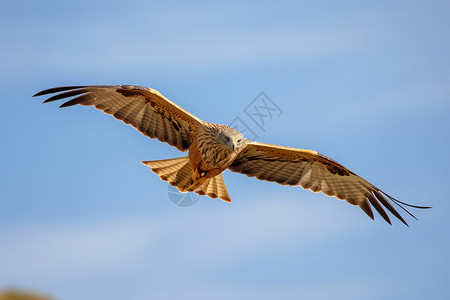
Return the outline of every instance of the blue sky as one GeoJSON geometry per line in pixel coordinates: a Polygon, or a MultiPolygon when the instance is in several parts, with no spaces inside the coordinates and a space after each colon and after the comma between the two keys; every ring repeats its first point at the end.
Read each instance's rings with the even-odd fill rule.
{"type": "Polygon", "coordinates": [[[250,2],[192,2],[108,1],[3,1],[0,5],[0,63],[2,114],[0,132],[2,138],[0,184],[0,288],[25,288],[49,294],[61,299],[230,299],[339,299],[441,299],[448,298],[450,269],[449,213],[450,155],[450,25],[448,1],[336,1],[250,2]],[[261,141],[299,148],[313,149],[333,158],[403,202],[433,206],[431,211],[413,211],[420,221],[408,218],[409,229],[395,219],[390,227],[377,215],[374,222],[358,208],[321,194],[259,181],[226,171],[224,176],[233,204],[201,197],[197,205],[180,209],[168,200],[167,185],[139,161],[178,157],[184,154],[169,146],[144,137],[130,127],[89,107],[60,108],[30,97],[38,91],[55,86],[86,84],[132,84],[152,87],[197,116],[208,121],[227,124],[239,116],[250,123],[243,110],[263,90],[284,112],[269,122],[264,129],[257,132],[261,141]]]}

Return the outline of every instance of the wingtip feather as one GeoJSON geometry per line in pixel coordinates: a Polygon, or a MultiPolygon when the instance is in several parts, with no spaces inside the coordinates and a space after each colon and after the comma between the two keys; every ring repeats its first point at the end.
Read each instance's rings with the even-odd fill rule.
{"type": "Polygon", "coordinates": [[[81,88],[85,88],[87,86],[65,86],[63,87],[58,87],[46,89],[35,94],[32,96],[35,97],[50,94],[64,91],[68,90],[72,90],[81,88]]]}
{"type": "Polygon", "coordinates": [[[369,194],[368,193],[367,198],[372,206],[373,206],[386,222],[392,225],[392,224],[389,217],[382,207],[380,203],[378,201],[372,194],[369,194]]]}
{"type": "Polygon", "coordinates": [[[374,220],[374,216],[371,208],[369,204],[366,199],[366,201],[363,202],[359,204],[359,207],[373,220],[374,220]]]}
{"type": "Polygon", "coordinates": [[[395,209],[390,203],[379,191],[375,190],[371,192],[379,202],[386,208],[397,218],[403,223],[407,226],[409,226],[408,225],[401,215],[395,209]]]}

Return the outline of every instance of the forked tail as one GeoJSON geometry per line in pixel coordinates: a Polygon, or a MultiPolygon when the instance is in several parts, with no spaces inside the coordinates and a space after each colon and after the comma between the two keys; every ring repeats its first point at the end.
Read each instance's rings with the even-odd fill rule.
{"type": "Polygon", "coordinates": [[[192,175],[194,171],[188,156],[184,157],[163,160],[153,161],[142,161],[142,163],[150,167],[153,173],[157,174],[163,180],[176,187],[181,192],[188,192],[192,191],[200,195],[206,195],[212,198],[219,198],[227,202],[231,202],[230,198],[227,192],[225,184],[223,180],[222,173],[216,176],[208,179],[201,185],[194,190],[188,188],[193,184],[192,175]]]}

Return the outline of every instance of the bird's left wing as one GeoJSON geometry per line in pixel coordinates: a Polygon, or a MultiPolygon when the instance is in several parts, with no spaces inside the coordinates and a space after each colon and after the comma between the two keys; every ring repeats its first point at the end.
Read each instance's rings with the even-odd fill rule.
{"type": "Polygon", "coordinates": [[[129,124],[145,135],[151,138],[156,138],[162,142],[166,142],[171,145],[182,151],[187,151],[191,143],[192,139],[199,127],[203,125],[203,121],[188,112],[166,98],[157,91],[151,88],[126,85],[122,85],[110,86],[106,85],[104,86],[70,86],[53,88],[42,91],[33,96],[38,96],[59,93],[44,101],[44,103],[76,96],[76,97],[62,104],[60,107],[72,106],[78,104],[87,106],[91,105],[107,114],[111,115],[127,124],[129,124]]]}
{"type": "Polygon", "coordinates": [[[282,185],[300,186],[305,189],[309,189],[314,192],[322,192],[326,195],[332,196],[358,206],[370,217],[374,218],[370,203],[390,225],[390,220],[382,205],[401,221],[407,225],[404,219],[391,204],[390,200],[398,205],[412,216],[415,217],[399,204],[420,208],[429,208],[410,205],[399,201],[388,195],[364,179],[333,160],[315,151],[291,148],[249,141],[247,145],[240,153],[228,169],[232,171],[242,173],[259,179],[278,183],[282,185]]]}

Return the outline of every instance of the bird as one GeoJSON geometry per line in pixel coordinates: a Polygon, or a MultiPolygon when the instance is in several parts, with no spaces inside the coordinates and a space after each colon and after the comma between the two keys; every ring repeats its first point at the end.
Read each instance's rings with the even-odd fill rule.
{"type": "Polygon", "coordinates": [[[64,99],[69,101],[63,103],[60,107],[67,107],[75,105],[92,106],[135,128],[147,137],[167,143],[183,152],[188,151],[188,155],[183,157],[152,161],[141,161],[153,172],[183,193],[190,192],[231,202],[221,172],[228,170],[266,181],[275,182],[281,185],[298,186],[342,200],[359,207],[373,220],[374,216],[372,206],[387,223],[392,224],[386,210],[407,226],[408,224],[392,204],[394,204],[416,219],[404,206],[422,209],[431,208],[404,203],[390,196],[377,187],[332,159],[313,150],[299,149],[269,144],[248,140],[237,130],[229,126],[203,121],[174,103],[152,88],[130,85],[89,85],[85,86],[69,86],[50,88],[37,93],[33,97],[56,94],[47,99],[43,103],[64,99]]]}

